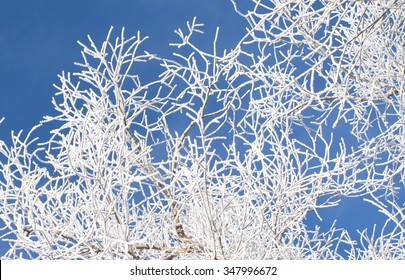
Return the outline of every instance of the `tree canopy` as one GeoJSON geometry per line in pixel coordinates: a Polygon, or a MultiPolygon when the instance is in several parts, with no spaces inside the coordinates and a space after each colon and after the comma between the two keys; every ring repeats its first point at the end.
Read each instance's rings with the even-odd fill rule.
{"type": "Polygon", "coordinates": [[[139,32],[133,37],[110,29],[104,42],[98,46],[89,36],[87,43],[78,42],[82,48],[82,61],[77,64],[77,72],[60,74],[53,103],[56,112],[27,133],[13,134],[11,146],[0,140],[0,217],[4,224],[0,238],[11,246],[3,258],[86,259],[405,259],[405,134],[404,130],[405,62],[405,2],[395,0],[359,1],[304,1],[253,0],[248,4],[232,0],[236,13],[246,19],[246,33],[232,49],[222,50],[217,47],[220,28],[215,33],[211,48],[203,49],[194,43],[195,36],[203,36],[204,26],[195,18],[176,32],[179,40],[169,45],[174,51],[170,57],[162,57],[143,47],[146,38],[139,32]],[[327,230],[307,224],[308,215],[314,214],[322,218],[321,209],[339,208],[341,199],[349,197],[364,199],[386,216],[386,222],[378,229],[360,229],[356,238],[334,224],[327,230]],[[34,134],[39,127],[51,127],[49,139],[37,139],[34,134]],[[141,71],[146,67],[161,69],[153,77],[141,71]]]}

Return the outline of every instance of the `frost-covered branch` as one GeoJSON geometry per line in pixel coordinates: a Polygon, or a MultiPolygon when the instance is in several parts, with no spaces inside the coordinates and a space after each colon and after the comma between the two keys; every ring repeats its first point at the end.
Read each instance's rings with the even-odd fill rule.
{"type": "Polygon", "coordinates": [[[404,125],[405,43],[404,2],[391,0],[371,1],[274,1],[252,0],[250,5],[232,0],[236,13],[246,19],[247,32],[232,49],[221,51],[217,44],[221,29],[216,30],[211,48],[204,49],[194,43],[195,36],[203,36],[203,26],[194,18],[185,29],[175,30],[180,40],[170,45],[174,48],[172,57],[161,57],[144,49],[143,42],[148,39],[140,34],[127,38],[124,29],[115,39],[111,28],[100,47],[88,36],[88,43],[78,42],[82,48],[82,58],[75,73],[61,73],[53,102],[55,113],[29,132],[12,134],[10,144],[0,140],[0,217],[4,224],[0,232],[1,240],[11,245],[4,258],[79,259],[387,259],[404,257],[404,125]],[[322,221],[322,209],[340,207],[341,199],[357,196],[373,205],[388,218],[380,234],[374,229],[370,237],[365,229],[359,229],[359,243],[345,229],[337,228],[336,222],[327,229],[308,225],[308,217],[313,213],[322,221]],[[49,139],[38,139],[34,136],[39,128],[51,127],[49,139]],[[142,77],[142,67],[161,68],[153,77],[142,77]],[[341,138],[340,129],[349,133],[341,138]]]}

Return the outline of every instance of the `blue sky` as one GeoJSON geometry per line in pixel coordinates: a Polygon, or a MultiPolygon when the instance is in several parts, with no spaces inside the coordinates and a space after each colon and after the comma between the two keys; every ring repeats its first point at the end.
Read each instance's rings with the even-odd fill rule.
{"type": "Polygon", "coordinates": [[[0,135],[9,135],[10,130],[28,129],[40,121],[43,116],[52,112],[51,98],[55,91],[52,84],[58,82],[57,75],[63,71],[72,71],[76,69],[72,63],[81,60],[80,49],[77,40],[87,43],[86,37],[89,33],[96,42],[101,42],[105,37],[110,27],[114,27],[116,31],[125,26],[127,34],[135,35],[139,29],[142,34],[150,37],[146,44],[150,52],[164,55],[169,53],[168,43],[176,39],[174,30],[185,25],[187,20],[192,20],[194,16],[206,25],[207,34],[212,34],[216,26],[221,26],[221,43],[230,48],[240,37],[244,20],[234,13],[230,1],[226,0],[211,0],[207,1],[189,0],[129,0],[53,1],[49,0],[33,1],[24,0],[22,1],[3,1],[0,5],[0,116],[7,118],[0,128],[0,135]]]}
{"type": "MultiPolygon", "coordinates": [[[[42,117],[53,113],[51,98],[56,91],[51,84],[58,83],[57,75],[64,71],[73,71],[77,69],[73,63],[81,61],[80,50],[77,40],[87,42],[86,37],[89,33],[96,42],[101,42],[105,37],[111,25],[116,31],[125,26],[128,35],[134,35],[140,29],[141,34],[151,36],[145,46],[149,51],[166,57],[171,51],[167,44],[177,39],[173,31],[178,28],[185,26],[185,22],[196,16],[198,20],[206,25],[205,29],[208,40],[201,40],[200,43],[211,44],[216,25],[221,27],[219,41],[221,48],[231,48],[243,34],[245,21],[233,11],[233,5],[227,0],[94,0],[83,1],[77,0],[64,1],[44,0],[38,1],[19,0],[15,1],[2,1],[0,8],[0,118],[6,117],[0,128],[0,139],[8,141],[11,130],[28,130],[40,121],[42,117]]],[[[324,226],[330,225],[335,218],[339,219],[338,226],[349,227],[355,234],[355,228],[371,227],[379,217],[375,209],[357,200],[344,200],[343,207],[324,211],[324,226]]]]}

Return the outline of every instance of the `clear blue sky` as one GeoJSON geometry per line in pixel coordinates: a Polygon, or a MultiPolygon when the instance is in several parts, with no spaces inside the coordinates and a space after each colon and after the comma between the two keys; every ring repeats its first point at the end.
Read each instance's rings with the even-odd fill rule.
{"type": "Polygon", "coordinates": [[[62,1],[43,0],[39,1],[21,0],[14,1],[1,1],[0,9],[0,118],[5,116],[6,120],[0,128],[0,135],[4,140],[4,135],[8,135],[11,129],[17,130],[30,128],[41,120],[43,116],[52,112],[51,98],[55,91],[52,84],[58,82],[57,75],[63,71],[75,71],[73,63],[81,60],[80,49],[77,40],[87,42],[86,37],[88,33],[98,42],[104,39],[110,26],[114,26],[116,31],[125,26],[127,35],[135,35],[139,29],[143,35],[151,36],[146,45],[151,52],[165,55],[169,50],[168,43],[176,39],[174,30],[179,27],[184,27],[187,20],[191,20],[195,16],[206,25],[207,34],[212,34],[216,26],[221,26],[221,39],[224,45],[232,46],[240,36],[243,31],[240,27],[245,21],[233,13],[232,4],[227,0],[210,0],[206,1],[192,0],[90,0],[82,1],[78,0],[62,1]]]}
{"type": "MultiPolygon", "coordinates": [[[[146,45],[150,52],[166,56],[171,50],[167,44],[177,38],[173,31],[177,28],[185,26],[185,22],[196,16],[199,21],[205,23],[205,28],[208,38],[205,43],[211,44],[211,39],[217,25],[221,27],[219,44],[223,47],[230,49],[243,34],[245,21],[235,13],[229,0],[83,0],[58,1],[52,0],[34,1],[30,0],[17,0],[13,1],[2,1],[0,5],[0,118],[5,117],[5,121],[0,127],[0,139],[8,140],[11,130],[29,129],[40,121],[44,115],[52,115],[53,109],[50,101],[55,91],[52,84],[58,83],[57,75],[63,71],[72,71],[76,69],[73,63],[81,60],[80,49],[77,40],[87,42],[86,37],[89,33],[96,42],[101,42],[105,37],[110,26],[114,26],[116,31],[125,26],[127,35],[135,35],[139,29],[143,35],[151,36],[146,45]]],[[[359,204],[359,200],[346,200],[341,208],[325,211],[324,226],[329,225],[335,218],[339,219],[338,226],[348,227],[352,229],[351,233],[355,233],[355,228],[372,227],[377,218],[375,210],[364,203],[359,204]]]]}

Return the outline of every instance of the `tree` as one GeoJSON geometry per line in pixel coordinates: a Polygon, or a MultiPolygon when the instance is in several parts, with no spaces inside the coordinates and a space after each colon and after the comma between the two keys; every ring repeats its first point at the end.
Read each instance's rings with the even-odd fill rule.
{"type": "Polygon", "coordinates": [[[178,29],[179,42],[171,44],[177,49],[172,57],[162,58],[143,49],[144,38],[140,33],[128,39],[123,32],[114,40],[112,28],[100,47],[89,38],[89,45],[81,43],[83,62],[77,64],[80,69],[77,73],[62,73],[53,104],[57,114],[45,118],[25,136],[21,133],[12,136],[12,145],[0,141],[0,216],[4,224],[2,240],[10,242],[10,249],[3,258],[78,259],[326,259],[405,259],[405,208],[404,204],[405,158],[404,104],[405,88],[405,2],[396,0],[360,1],[277,1],[254,0],[244,9],[236,0],[231,0],[237,13],[248,21],[246,34],[231,51],[217,49],[218,28],[210,50],[202,50],[192,42],[196,33],[202,33],[203,25],[194,20],[187,23],[187,29],[178,29]],[[306,217],[325,208],[338,207],[342,197],[359,197],[377,207],[387,218],[381,230],[361,231],[358,243],[344,230],[333,226],[327,231],[306,224],[306,217]],[[155,78],[142,77],[142,64],[163,69],[155,78]],[[52,126],[49,139],[40,142],[33,136],[38,128],[52,126]],[[342,129],[351,133],[342,138],[335,136],[342,129]]]}

